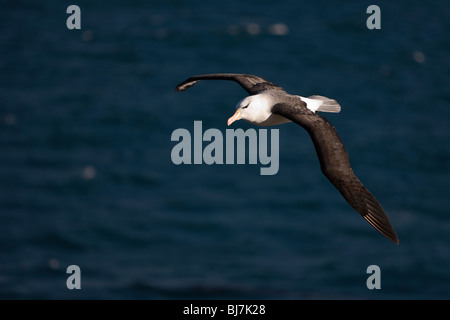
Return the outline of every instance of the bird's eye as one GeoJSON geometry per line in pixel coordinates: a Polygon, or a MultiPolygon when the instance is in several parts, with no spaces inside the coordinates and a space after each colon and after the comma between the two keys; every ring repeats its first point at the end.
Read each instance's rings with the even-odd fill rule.
{"type": "Polygon", "coordinates": [[[243,106],[242,109],[244,109],[248,107],[250,105],[245,105],[247,106],[243,106]]]}

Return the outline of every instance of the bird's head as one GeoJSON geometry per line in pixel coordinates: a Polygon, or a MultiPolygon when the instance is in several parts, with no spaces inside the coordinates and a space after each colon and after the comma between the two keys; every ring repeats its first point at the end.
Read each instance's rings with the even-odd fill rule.
{"type": "Polygon", "coordinates": [[[254,124],[261,124],[269,118],[271,114],[269,101],[260,95],[253,95],[245,98],[238,102],[236,106],[237,109],[234,115],[228,119],[228,126],[232,124],[234,121],[242,119],[254,124]]]}

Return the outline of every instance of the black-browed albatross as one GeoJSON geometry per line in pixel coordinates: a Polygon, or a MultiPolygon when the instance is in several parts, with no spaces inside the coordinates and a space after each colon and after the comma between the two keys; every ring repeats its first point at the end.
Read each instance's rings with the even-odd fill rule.
{"type": "Polygon", "coordinates": [[[316,111],[329,112],[340,112],[340,106],[335,100],[315,95],[307,98],[295,95],[288,94],[283,88],[257,76],[245,74],[218,73],[193,76],[182,82],[176,87],[176,91],[183,91],[193,86],[198,80],[232,80],[240,85],[251,95],[238,102],[235,114],[228,119],[228,125],[239,119],[243,119],[251,123],[262,126],[274,125],[292,121],[304,128],[310,136],[317,152],[322,172],[340,192],[350,205],[377,230],[390,240],[398,244],[399,240],[388,218],[380,204],[354,173],[349,162],[349,158],[342,141],[334,128],[329,121],[317,114],[316,111]]]}

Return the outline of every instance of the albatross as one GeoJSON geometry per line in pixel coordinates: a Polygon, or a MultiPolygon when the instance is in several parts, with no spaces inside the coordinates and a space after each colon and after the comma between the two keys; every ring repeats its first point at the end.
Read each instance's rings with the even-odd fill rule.
{"type": "Polygon", "coordinates": [[[341,139],[332,124],[326,119],[315,112],[340,112],[341,107],[336,100],[317,95],[306,97],[288,94],[283,88],[255,75],[226,73],[217,73],[193,76],[180,83],[175,90],[184,91],[193,86],[200,80],[228,80],[236,82],[244,88],[249,95],[237,103],[236,112],[228,120],[227,124],[230,125],[237,120],[242,119],[259,126],[268,126],[291,122],[298,124],[307,131],[311,138],[319,159],[321,171],[342,195],[345,199],[366,221],[387,238],[397,244],[399,240],[383,208],[370,191],[365,187],[352,170],[348,155],[341,139]]]}

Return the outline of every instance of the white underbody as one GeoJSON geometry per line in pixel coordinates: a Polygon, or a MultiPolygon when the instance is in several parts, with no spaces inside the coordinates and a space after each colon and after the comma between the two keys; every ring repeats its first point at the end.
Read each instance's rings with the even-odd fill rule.
{"type": "MultiPolygon", "coordinates": [[[[276,104],[276,96],[265,93],[255,95],[246,97],[237,104],[238,108],[241,112],[241,118],[253,124],[261,126],[269,126],[283,124],[291,121],[282,116],[276,114],[272,114],[271,110],[274,104],[276,104]]],[[[322,103],[322,101],[297,96],[307,103],[307,108],[314,112],[318,110],[322,103]]]]}
{"type": "Polygon", "coordinates": [[[285,123],[290,122],[292,121],[280,115],[274,114],[271,113],[268,118],[267,118],[261,122],[257,122],[246,120],[254,124],[261,126],[268,126],[279,125],[285,123]]]}

